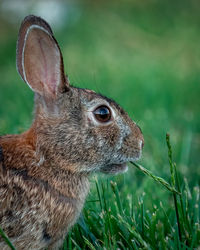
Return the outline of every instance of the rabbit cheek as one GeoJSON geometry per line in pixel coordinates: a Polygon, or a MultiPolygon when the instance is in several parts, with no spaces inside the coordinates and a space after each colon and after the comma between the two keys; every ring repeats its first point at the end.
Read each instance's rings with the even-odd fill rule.
{"type": "Polygon", "coordinates": [[[107,145],[112,148],[114,148],[117,143],[119,139],[119,128],[113,124],[112,125],[103,127],[99,127],[99,132],[98,130],[97,134],[101,134],[101,137],[106,139],[107,145]]]}
{"type": "Polygon", "coordinates": [[[111,133],[108,141],[111,147],[114,147],[117,143],[119,139],[119,128],[118,127],[114,127],[113,126],[112,131],[111,133]]]}

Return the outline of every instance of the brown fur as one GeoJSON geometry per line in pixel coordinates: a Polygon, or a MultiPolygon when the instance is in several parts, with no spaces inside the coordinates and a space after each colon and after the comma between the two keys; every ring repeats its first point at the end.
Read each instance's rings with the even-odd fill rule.
{"type": "MultiPolygon", "coordinates": [[[[54,249],[57,245],[57,240],[63,239],[71,225],[74,223],[80,212],[89,189],[87,174],[78,174],[74,173],[69,170],[61,170],[58,163],[55,169],[50,162],[46,161],[42,166],[37,166],[35,156],[35,139],[33,129],[26,133],[18,136],[5,136],[0,139],[0,144],[3,149],[3,161],[0,168],[0,202],[2,209],[0,211],[0,225],[11,239],[14,245],[19,249],[43,249],[47,244],[54,249]]],[[[4,244],[0,243],[1,250],[4,244]]]]}
{"type": "MultiPolygon", "coordinates": [[[[129,117],[127,113],[115,102],[92,91],[70,86],[67,78],[63,77],[64,70],[61,52],[49,26],[45,21],[38,17],[28,15],[22,24],[19,34],[17,54],[17,62],[18,70],[23,79],[35,91],[35,117],[32,127],[26,132],[20,135],[8,135],[0,137],[0,226],[10,238],[17,249],[58,249],[62,244],[64,238],[71,227],[76,221],[80,213],[89,190],[88,176],[92,173],[98,171],[115,174],[124,171],[126,162],[139,159],[144,142],[141,130],[129,117]],[[104,123],[98,121],[93,112],[96,108],[103,105],[109,107],[111,114],[111,119],[104,123]],[[36,50],[36,55],[31,53],[36,50]]],[[[0,249],[9,249],[6,245],[0,237],[0,249]]]]}

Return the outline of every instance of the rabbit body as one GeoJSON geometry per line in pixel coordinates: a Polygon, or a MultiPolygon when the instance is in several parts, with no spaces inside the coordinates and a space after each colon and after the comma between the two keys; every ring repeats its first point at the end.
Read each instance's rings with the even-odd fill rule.
{"type": "MultiPolygon", "coordinates": [[[[0,143],[3,149],[3,159],[0,164],[0,225],[11,240],[14,245],[18,249],[43,249],[48,246],[48,249],[57,249],[62,243],[70,226],[74,224],[83,206],[84,201],[89,189],[88,175],[84,174],[78,174],[63,169],[59,164],[53,165],[51,162],[45,161],[45,164],[40,165],[36,163],[34,142],[29,140],[31,131],[29,132],[20,136],[6,136],[0,139],[0,143]]],[[[9,249],[4,243],[0,240],[0,249],[9,249]]]]}
{"type": "MultiPolygon", "coordinates": [[[[0,226],[8,236],[17,249],[58,249],[62,244],[63,240],[71,226],[75,223],[80,213],[89,190],[89,175],[94,172],[115,173],[124,172],[127,168],[125,164],[129,161],[137,161],[140,157],[144,141],[140,128],[131,120],[126,112],[115,102],[91,90],[72,87],[64,73],[62,54],[49,26],[43,19],[33,16],[27,16],[21,25],[17,47],[17,68],[22,78],[35,93],[35,117],[31,128],[26,132],[20,135],[8,135],[0,137],[0,226]]],[[[2,238],[0,238],[0,249],[8,249],[2,238]]]]}

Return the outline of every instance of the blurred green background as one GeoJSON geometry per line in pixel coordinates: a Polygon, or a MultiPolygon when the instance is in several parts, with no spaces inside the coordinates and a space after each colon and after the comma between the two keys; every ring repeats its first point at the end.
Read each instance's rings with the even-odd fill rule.
{"type": "MultiPolygon", "coordinates": [[[[200,182],[200,66],[200,2],[196,0],[168,1],[151,0],[135,1],[128,0],[122,1],[41,1],[5,0],[0,2],[0,134],[17,133],[24,131],[30,126],[33,115],[33,93],[20,78],[16,70],[15,61],[15,51],[18,29],[23,18],[30,13],[42,16],[51,24],[64,56],[65,70],[69,76],[72,84],[83,88],[90,88],[116,100],[142,128],[145,140],[145,146],[141,163],[147,168],[168,180],[169,172],[166,143],[165,138],[166,132],[170,133],[173,147],[174,159],[177,164],[177,168],[188,180],[190,185],[194,185],[200,182]]],[[[130,167],[130,173],[114,177],[123,188],[127,191],[140,194],[144,192],[151,194],[153,198],[157,199],[161,193],[166,191],[161,188],[156,192],[152,193],[156,186],[149,178],[130,167]]]]}

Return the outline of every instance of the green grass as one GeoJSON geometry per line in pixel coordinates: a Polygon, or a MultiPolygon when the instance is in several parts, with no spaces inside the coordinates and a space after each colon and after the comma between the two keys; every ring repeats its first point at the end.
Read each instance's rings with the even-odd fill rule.
{"type": "MultiPolygon", "coordinates": [[[[93,89],[116,100],[142,128],[145,140],[145,145],[142,159],[139,164],[169,182],[173,176],[172,188],[175,180],[175,188],[181,192],[181,196],[173,194],[135,168],[130,165],[128,174],[116,176],[99,176],[91,177],[91,190],[81,217],[77,225],[73,227],[64,244],[64,249],[85,248],[94,249],[135,249],[139,248],[158,249],[193,249],[200,246],[199,205],[200,163],[200,118],[199,114],[200,100],[200,17],[199,13],[200,5],[197,1],[160,1],[156,0],[140,1],[103,1],[99,3],[93,1],[78,5],[77,21],[71,13],[68,18],[69,22],[64,29],[55,31],[56,36],[61,46],[64,57],[65,68],[73,84],[80,87],[93,89]],[[167,154],[168,148],[165,141],[166,132],[170,132],[173,148],[173,158],[169,164],[167,154]]],[[[15,46],[19,24],[14,27],[8,24],[2,19],[0,23],[1,36],[0,41],[0,134],[21,132],[28,128],[31,123],[33,103],[33,94],[27,86],[22,82],[15,69],[15,46]]]]}

